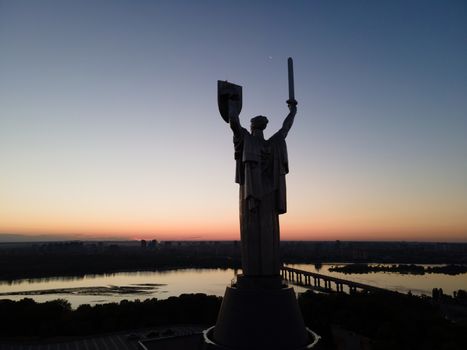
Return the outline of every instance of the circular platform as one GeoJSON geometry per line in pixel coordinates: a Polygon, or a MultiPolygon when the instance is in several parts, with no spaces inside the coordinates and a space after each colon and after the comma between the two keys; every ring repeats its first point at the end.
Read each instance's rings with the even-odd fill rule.
{"type": "Polygon", "coordinates": [[[243,287],[227,287],[216,324],[204,332],[205,349],[245,350],[256,349],[283,350],[301,350],[313,348],[320,338],[314,333],[306,328],[299,308],[295,293],[292,287],[283,285],[278,288],[265,287],[264,280],[259,283],[253,283],[243,287]],[[260,287],[254,288],[255,285],[260,287]]]}
{"type": "MultiPolygon", "coordinates": [[[[217,344],[212,340],[212,337],[215,326],[213,326],[203,331],[203,335],[205,347],[203,348],[206,350],[238,350],[217,344]]],[[[309,343],[303,347],[294,349],[289,350],[300,350],[317,349],[319,343],[318,343],[321,337],[311,330],[306,328],[310,341],[309,343]]]]}

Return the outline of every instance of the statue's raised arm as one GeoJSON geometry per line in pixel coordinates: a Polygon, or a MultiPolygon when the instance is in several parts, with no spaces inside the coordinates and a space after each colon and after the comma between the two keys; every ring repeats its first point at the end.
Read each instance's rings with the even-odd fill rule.
{"type": "Polygon", "coordinates": [[[289,110],[290,111],[283,123],[282,127],[279,131],[285,139],[287,135],[293,124],[295,116],[297,112],[297,101],[294,99],[289,99],[287,102],[289,110]]]}
{"type": "Polygon", "coordinates": [[[237,101],[230,99],[229,102],[229,121],[230,127],[235,135],[239,134],[242,128],[239,118],[239,113],[237,112],[238,108],[232,107],[238,104],[238,101],[237,101]]]}

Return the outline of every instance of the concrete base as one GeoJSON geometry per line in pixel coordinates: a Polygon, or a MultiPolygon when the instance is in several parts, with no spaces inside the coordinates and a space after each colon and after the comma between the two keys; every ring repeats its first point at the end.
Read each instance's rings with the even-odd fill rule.
{"type": "Polygon", "coordinates": [[[270,281],[277,288],[271,288],[269,283],[263,279],[254,289],[255,282],[251,280],[238,286],[227,287],[218,317],[216,325],[205,331],[205,349],[240,350],[260,349],[281,350],[293,350],[310,349],[317,341],[306,328],[299,308],[293,288],[283,285],[278,286],[274,281],[270,281]],[[269,288],[262,287],[269,286],[269,288]]]}
{"type": "MultiPolygon", "coordinates": [[[[204,345],[202,350],[233,350],[232,348],[223,346],[215,343],[212,339],[215,326],[213,326],[203,331],[203,338],[204,345]]],[[[292,350],[322,350],[321,343],[319,343],[321,337],[314,332],[307,328],[308,336],[310,340],[309,344],[304,347],[297,349],[292,350]]],[[[233,349],[236,350],[238,349],[233,349]]]]}

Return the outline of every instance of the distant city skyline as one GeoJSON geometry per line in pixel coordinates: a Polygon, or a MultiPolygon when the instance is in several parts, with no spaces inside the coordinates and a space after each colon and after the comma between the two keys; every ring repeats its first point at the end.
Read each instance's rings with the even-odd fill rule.
{"type": "Polygon", "coordinates": [[[182,240],[239,240],[238,187],[234,182],[233,136],[217,110],[217,80],[227,80],[243,86],[243,109],[239,119],[246,128],[251,117],[260,114],[268,116],[267,138],[278,129],[287,113],[287,56],[294,57],[298,114],[287,139],[291,172],[287,177],[288,213],[280,217],[282,240],[352,240],[467,241],[467,3],[463,1],[409,1],[373,2],[341,1],[252,2],[112,1],[0,1],[0,233],[4,234],[137,239],[182,240]]]}

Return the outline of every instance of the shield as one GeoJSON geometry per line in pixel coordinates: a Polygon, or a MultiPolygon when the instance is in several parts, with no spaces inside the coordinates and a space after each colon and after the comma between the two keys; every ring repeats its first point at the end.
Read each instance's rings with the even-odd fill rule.
{"type": "Polygon", "coordinates": [[[218,105],[220,113],[225,122],[229,123],[229,114],[239,115],[241,111],[242,107],[242,87],[238,85],[233,84],[226,81],[218,81],[218,105]]]}

